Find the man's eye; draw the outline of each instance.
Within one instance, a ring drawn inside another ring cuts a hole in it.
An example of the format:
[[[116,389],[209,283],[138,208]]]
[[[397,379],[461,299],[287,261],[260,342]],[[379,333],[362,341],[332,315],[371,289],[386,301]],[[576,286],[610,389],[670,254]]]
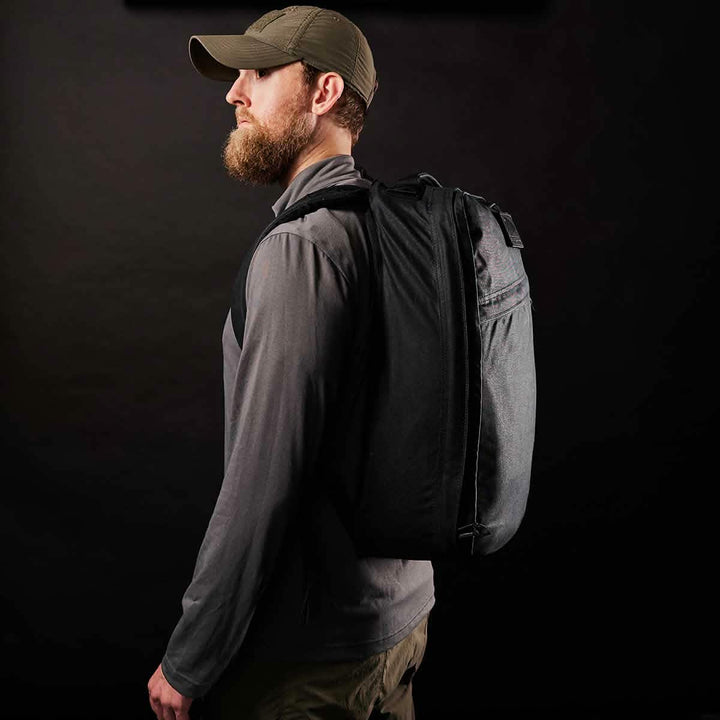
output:
[[[264,77],[269,73],[268,69],[261,68],[256,70],[257,77],[260,78]]]

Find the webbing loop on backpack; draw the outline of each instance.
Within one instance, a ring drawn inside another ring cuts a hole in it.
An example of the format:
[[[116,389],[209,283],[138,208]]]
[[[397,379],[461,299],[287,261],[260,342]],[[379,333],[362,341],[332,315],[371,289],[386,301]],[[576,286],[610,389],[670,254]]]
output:
[[[501,210],[497,203],[492,203],[489,207],[499,224],[503,232],[507,245],[516,248],[524,248],[523,244],[516,226],[510,214]]]

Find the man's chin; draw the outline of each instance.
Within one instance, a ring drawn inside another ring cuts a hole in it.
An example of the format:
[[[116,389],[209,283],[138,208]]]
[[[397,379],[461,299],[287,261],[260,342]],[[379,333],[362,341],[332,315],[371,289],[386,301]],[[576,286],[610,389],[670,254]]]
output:
[[[253,147],[253,143],[249,142],[248,133],[243,129],[238,128],[230,132],[223,153],[223,157],[225,168],[230,177],[245,183],[263,185],[272,183],[275,174],[267,161],[262,160],[263,154],[262,149]]]
[[[259,142],[249,142],[247,137],[231,137],[226,145],[223,156],[226,170],[231,177],[245,183],[257,185],[270,185],[283,180],[295,158],[295,153],[282,152],[271,144]]]
[[[284,181],[296,160],[307,146],[312,136],[311,128],[301,114],[296,114],[282,130],[274,132],[252,122],[244,123],[230,132],[225,145],[223,155],[227,172],[232,177],[246,183],[261,185],[268,185]]]

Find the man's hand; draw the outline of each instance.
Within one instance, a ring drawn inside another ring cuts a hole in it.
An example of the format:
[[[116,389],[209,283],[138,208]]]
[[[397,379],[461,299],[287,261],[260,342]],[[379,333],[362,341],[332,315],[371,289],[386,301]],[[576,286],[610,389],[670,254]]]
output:
[[[184,696],[174,689],[167,681],[162,672],[161,666],[158,667],[148,682],[149,702],[158,720],[190,720],[189,711],[193,699]]]

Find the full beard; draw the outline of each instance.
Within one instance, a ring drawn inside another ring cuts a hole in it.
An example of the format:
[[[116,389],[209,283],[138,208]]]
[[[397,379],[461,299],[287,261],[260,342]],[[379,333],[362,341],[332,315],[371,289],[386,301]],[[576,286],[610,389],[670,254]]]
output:
[[[307,146],[312,135],[312,127],[304,106],[304,95],[289,109],[286,122],[279,128],[272,128],[253,119],[245,125],[232,131],[227,138],[223,151],[223,157],[225,168],[230,176],[246,183],[268,185],[281,181],[287,176],[292,165],[301,151]]]

